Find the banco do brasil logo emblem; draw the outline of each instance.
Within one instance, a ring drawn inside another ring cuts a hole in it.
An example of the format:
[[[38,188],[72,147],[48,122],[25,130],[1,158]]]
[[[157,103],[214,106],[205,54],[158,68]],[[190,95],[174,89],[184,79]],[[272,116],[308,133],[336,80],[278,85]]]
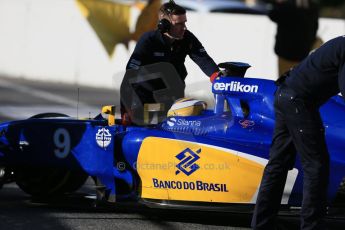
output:
[[[181,162],[176,165],[177,169],[175,173],[176,175],[182,172],[188,176],[190,175],[200,168],[201,167],[197,164],[195,162],[200,159],[200,156],[198,155],[201,151],[201,149],[199,149],[196,151],[195,152],[188,148],[187,148],[177,155],[176,156],[177,159]]]

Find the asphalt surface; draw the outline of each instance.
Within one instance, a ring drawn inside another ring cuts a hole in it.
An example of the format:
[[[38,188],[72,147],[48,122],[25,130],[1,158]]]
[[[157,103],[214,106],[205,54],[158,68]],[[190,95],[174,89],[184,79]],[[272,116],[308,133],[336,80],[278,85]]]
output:
[[[0,191],[0,230],[47,230],[79,230],[90,229],[94,230],[135,229],[199,229],[203,230],[210,229],[245,230],[250,229],[251,213],[221,212],[191,211],[164,209],[152,209],[139,204],[131,203],[124,204],[116,203],[109,204],[97,203],[95,199],[92,180],[88,180],[84,186],[75,193],[61,197],[49,199],[34,199],[20,190],[15,183],[6,184]],[[278,229],[283,230],[295,230],[299,229],[299,224],[298,209],[294,212],[280,212],[278,220]],[[327,226],[329,230],[336,230],[344,229],[345,222],[344,215],[338,215],[334,214],[326,219]]]
[[[0,230],[35,229],[63,230],[92,229],[98,230],[117,229],[232,229],[237,230],[250,229],[251,214],[235,213],[204,212],[158,209],[152,209],[136,204],[95,204],[93,184],[89,179],[80,191],[67,196],[46,200],[34,200],[28,195],[21,191],[14,183],[6,184],[0,191]],[[0,77],[0,122],[9,121],[19,119],[25,119],[36,114],[48,112],[59,112],[75,117],[95,117],[99,112],[102,105],[118,104],[119,98],[118,93],[110,89],[100,89],[80,86],[9,79]],[[281,213],[278,221],[280,229],[299,229],[298,210],[291,214]],[[345,224],[345,215],[334,215],[327,220],[329,229],[342,229]]]
[[[250,222],[250,215],[223,214],[169,210],[163,210],[151,209],[138,205],[133,204],[117,205],[95,205],[94,200],[84,197],[86,193],[83,192],[89,185],[84,186],[82,190],[73,195],[52,199],[54,200],[35,200],[18,189],[15,184],[7,184],[0,192],[0,229],[20,229],[41,230],[45,229],[56,230],[97,229],[102,230],[113,229],[226,229],[231,230],[250,229],[245,227]]]

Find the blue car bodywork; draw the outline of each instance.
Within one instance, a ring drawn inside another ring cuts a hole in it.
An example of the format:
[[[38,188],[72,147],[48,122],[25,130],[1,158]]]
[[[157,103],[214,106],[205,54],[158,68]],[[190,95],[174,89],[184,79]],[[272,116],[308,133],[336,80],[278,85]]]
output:
[[[93,177],[103,193],[101,198],[116,202],[129,200],[158,203],[167,203],[181,202],[186,205],[201,204],[213,205],[254,204],[260,183],[263,170],[268,158],[274,124],[274,112],[273,103],[276,86],[273,81],[261,79],[227,76],[216,79],[211,88],[215,96],[215,105],[213,110],[205,110],[198,116],[172,116],[157,125],[140,127],[119,124],[109,125],[107,120],[100,116],[94,119],[82,120],[67,118],[37,118],[1,123],[0,128],[0,164],[14,171],[21,169],[29,170],[35,168],[51,168],[64,169],[70,173],[81,172]],[[335,96],[320,108],[326,132],[326,138],[330,155],[330,181],[327,199],[331,204],[342,191],[341,184],[345,175],[345,156],[344,152],[345,143],[344,124],[345,104],[340,96]],[[303,174],[299,160],[297,159],[294,168],[289,172],[282,203],[291,206],[300,206],[302,201]],[[32,192],[30,181],[17,181],[25,191],[33,195],[45,195],[43,191]],[[46,190],[47,194],[56,190]],[[74,190],[70,188],[59,192]]]

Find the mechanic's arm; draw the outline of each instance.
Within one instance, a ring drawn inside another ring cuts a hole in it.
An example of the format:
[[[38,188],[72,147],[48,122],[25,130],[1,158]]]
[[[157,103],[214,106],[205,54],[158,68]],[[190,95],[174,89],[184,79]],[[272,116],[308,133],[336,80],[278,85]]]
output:
[[[131,69],[139,69],[139,67],[144,65],[146,64],[146,60],[148,60],[149,49],[147,39],[145,35],[141,37],[137,43],[135,48],[126,66],[126,70]]]
[[[198,39],[191,33],[190,34],[190,46],[189,55],[191,59],[195,62],[206,75],[210,77],[219,72],[219,69],[217,65],[212,58],[208,55],[206,51]]]

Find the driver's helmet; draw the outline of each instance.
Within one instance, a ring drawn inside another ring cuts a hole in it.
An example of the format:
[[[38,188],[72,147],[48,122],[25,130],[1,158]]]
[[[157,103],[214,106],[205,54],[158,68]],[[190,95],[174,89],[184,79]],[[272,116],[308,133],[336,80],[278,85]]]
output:
[[[193,116],[200,115],[203,109],[204,111],[207,107],[207,103],[203,101],[194,99],[192,98],[182,98],[177,100],[176,100],[168,112],[167,116],[169,117],[172,116]]]

